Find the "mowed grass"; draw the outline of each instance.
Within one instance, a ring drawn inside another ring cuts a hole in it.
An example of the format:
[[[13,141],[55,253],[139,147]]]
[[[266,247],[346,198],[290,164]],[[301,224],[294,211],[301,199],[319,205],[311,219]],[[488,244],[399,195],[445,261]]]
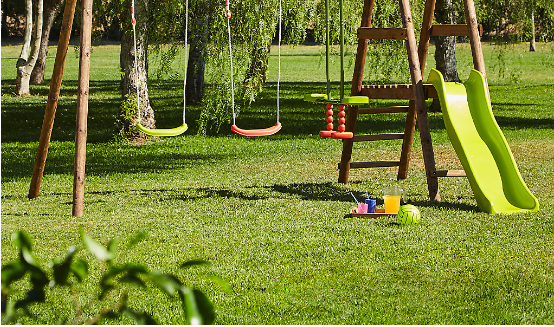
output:
[[[304,93],[325,93],[325,63],[319,47],[284,47],[282,61],[281,132],[273,137],[252,139],[235,136],[225,124],[218,136],[195,136],[200,107],[189,106],[187,116],[190,130],[186,135],[137,146],[114,141],[115,119],[119,104],[119,46],[95,46],[92,59],[84,217],[71,217],[77,73],[78,57],[70,50],[40,197],[29,201],[27,197],[49,85],[31,86],[32,97],[18,98],[13,95],[17,46],[2,46],[2,235],[2,266],[18,256],[10,240],[12,232],[25,229],[34,239],[34,251],[44,264],[64,255],[69,246],[79,244],[79,227],[104,244],[114,237],[122,238],[116,262],[142,262],[153,270],[172,273],[205,292],[215,305],[217,324],[554,324],[554,194],[552,181],[554,177],[554,73],[552,44],[541,44],[537,53],[526,52],[527,44],[505,47],[484,44],[494,114],[510,145],[524,180],[541,204],[540,212],[509,215],[490,215],[479,211],[466,179],[439,179],[442,203],[428,201],[420,144],[416,134],[408,180],[397,182],[395,169],[352,170],[348,185],[336,183],[342,143],[315,136],[325,125],[324,107],[302,102]],[[381,187],[401,184],[406,190],[406,201],[419,207],[423,219],[420,225],[398,226],[392,218],[358,219],[345,217],[354,204],[350,191],[361,200],[367,191],[382,207]],[[99,292],[93,281],[103,268],[93,263],[88,281],[70,290],[59,290],[48,301],[49,308],[32,308],[37,318],[26,323],[57,323],[62,316],[72,317],[76,303],[83,308],[83,317],[92,317],[103,309],[97,305],[86,306]],[[181,118],[182,80],[151,80],[150,91],[159,127],[171,126]],[[238,117],[239,126],[250,129],[273,125],[275,112],[276,48],[272,50],[268,84],[260,99]],[[183,323],[179,302],[160,293],[135,290],[130,298],[135,308],[149,312],[162,324]],[[462,169],[449,142],[440,113],[429,114],[438,169]],[[400,149],[400,141],[356,143],[353,160],[397,160]],[[361,133],[399,132],[404,128],[404,115],[391,114],[361,118],[356,129]],[[458,53],[460,77],[466,79],[472,64],[468,44],[461,44]],[[229,281],[235,292],[227,294],[201,275],[208,270]],[[210,260],[212,267],[184,270],[178,266],[189,259]],[[142,230],[149,236],[133,248],[126,247],[129,238]],[[332,71],[334,92],[338,95],[338,58],[334,57]],[[352,65],[347,64],[346,78],[351,76]],[[431,54],[426,68],[435,67]],[[79,253],[94,262],[85,251]],[[126,318],[115,323],[131,323]]]

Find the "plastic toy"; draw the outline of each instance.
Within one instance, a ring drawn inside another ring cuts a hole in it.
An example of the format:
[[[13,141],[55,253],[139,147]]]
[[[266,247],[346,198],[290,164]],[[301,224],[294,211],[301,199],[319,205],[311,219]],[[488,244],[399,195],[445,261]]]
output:
[[[413,205],[409,204],[401,206],[400,208],[397,216],[397,220],[400,225],[408,225],[420,223],[421,217],[421,215],[418,209]]]
[[[432,69],[428,79],[433,85],[437,91],[443,112],[443,117],[448,135],[466,173],[479,207],[482,211],[492,213],[507,213],[531,210],[536,212],[539,208],[538,201],[528,189],[520,174],[507,142],[498,125],[493,115],[485,81],[483,75],[476,70],[472,70],[468,80],[463,84],[450,82],[446,83],[438,70]]]

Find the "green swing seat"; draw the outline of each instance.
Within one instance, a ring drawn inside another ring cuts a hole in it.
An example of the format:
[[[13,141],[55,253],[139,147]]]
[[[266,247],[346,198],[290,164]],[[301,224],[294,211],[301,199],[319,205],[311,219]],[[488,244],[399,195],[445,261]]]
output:
[[[148,135],[161,137],[172,136],[177,136],[183,133],[188,129],[188,125],[185,123],[182,125],[178,127],[169,129],[150,129],[143,126],[140,123],[136,125],[137,129],[144,133]]]

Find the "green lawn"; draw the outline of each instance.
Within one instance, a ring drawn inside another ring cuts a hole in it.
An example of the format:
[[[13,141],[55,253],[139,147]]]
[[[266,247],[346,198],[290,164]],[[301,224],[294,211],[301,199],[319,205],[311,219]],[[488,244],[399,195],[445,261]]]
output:
[[[282,63],[281,132],[273,137],[252,139],[235,136],[227,123],[218,136],[196,136],[199,107],[190,105],[187,117],[190,129],[185,135],[139,146],[114,141],[115,121],[120,99],[118,45],[95,46],[92,54],[84,217],[71,217],[77,73],[78,57],[70,50],[40,197],[29,201],[27,197],[49,85],[31,86],[32,97],[14,97],[15,62],[20,50],[18,46],[2,46],[1,168],[2,266],[18,257],[10,239],[14,230],[26,230],[34,240],[34,251],[44,264],[64,255],[70,245],[79,245],[79,227],[104,244],[114,236],[122,239],[116,262],[142,262],[153,270],[179,275],[187,284],[203,290],[214,303],[217,324],[554,324],[554,171],[554,45],[541,43],[536,53],[527,52],[527,44],[503,47],[484,44],[494,114],[510,145],[524,180],[541,204],[540,212],[509,215],[492,215],[479,212],[467,179],[439,179],[442,203],[428,202],[420,143],[416,136],[408,180],[396,182],[396,170],[387,168],[352,170],[348,185],[336,183],[342,143],[315,136],[325,125],[324,106],[302,102],[304,93],[322,93],[325,89],[325,69],[320,47],[284,47]],[[391,217],[372,220],[345,217],[354,203],[349,191],[361,199],[366,192],[380,200],[380,188],[397,184],[407,188],[406,200],[418,206],[423,216],[420,225],[398,226]],[[102,310],[96,304],[85,306],[99,291],[91,281],[100,274],[101,266],[92,264],[89,282],[58,292],[47,301],[50,308],[34,308],[38,320],[23,320],[27,323],[57,323],[62,316],[71,316],[77,302],[89,318]],[[149,87],[159,127],[172,127],[181,118],[182,80],[154,80]],[[275,110],[276,49],[272,50],[268,85],[261,98],[239,116],[238,125],[245,128],[273,126]],[[156,292],[136,291],[131,300],[138,309],[153,313],[160,324],[183,323],[179,300]],[[441,169],[462,169],[446,134],[441,113],[429,113],[437,165]],[[401,141],[355,144],[353,160],[398,160]],[[356,129],[362,133],[400,132],[406,116],[397,114],[361,118]],[[458,51],[460,78],[466,79],[472,64],[468,44],[461,44]],[[208,269],[229,282],[235,291],[229,295],[201,276]],[[211,268],[184,270],[178,266],[191,258],[211,261]],[[149,236],[130,250],[126,245],[127,239],[144,230]],[[338,81],[338,58],[334,58],[332,72]],[[351,76],[352,58],[348,58],[346,77]],[[432,54],[426,68],[434,67]],[[79,253],[92,261],[88,252]],[[115,323],[131,323],[125,319]]]

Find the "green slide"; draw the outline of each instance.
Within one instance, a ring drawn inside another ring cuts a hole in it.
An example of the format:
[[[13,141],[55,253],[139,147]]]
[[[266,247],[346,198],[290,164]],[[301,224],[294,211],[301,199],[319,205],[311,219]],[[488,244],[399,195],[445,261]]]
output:
[[[480,209],[485,212],[492,213],[509,213],[525,211],[537,211],[539,207],[538,201],[528,189],[519,172],[507,142],[498,125],[493,115],[486,89],[486,85],[483,76],[476,70],[472,70],[468,80],[464,84],[449,82],[445,83],[440,72],[434,69],[430,73],[428,81],[434,86],[438,94],[448,135],[465,171]]]

